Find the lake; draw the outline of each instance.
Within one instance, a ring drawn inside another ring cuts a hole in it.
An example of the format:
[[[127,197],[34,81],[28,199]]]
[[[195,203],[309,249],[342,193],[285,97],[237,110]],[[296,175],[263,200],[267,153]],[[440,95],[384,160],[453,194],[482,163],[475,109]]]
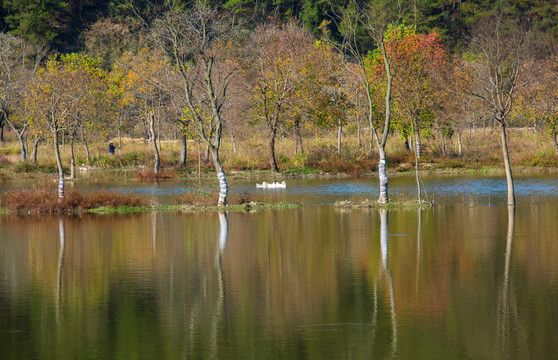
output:
[[[252,213],[195,213],[166,212],[124,215],[68,217],[0,216],[0,359],[419,359],[554,359],[558,354],[558,194],[556,176],[518,177],[516,184],[518,206],[511,212],[505,204],[505,180],[500,177],[454,177],[424,177],[427,193],[437,201],[430,209],[364,210],[337,210],[330,205],[338,199],[377,198],[377,179],[287,179],[287,189],[267,190],[276,199],[311,204],[298,209]],[[197,187],[197,182],[169,182],[147,185],[132,181],[113,183],[109,181],[77,184],[81,188],[104,188],[151,196],[152,202],[167,203],[176,195]],[[414,178],[390,179],[391,198],[414,198]],[[231,193],[258,193],[253,180],[231,180]]]

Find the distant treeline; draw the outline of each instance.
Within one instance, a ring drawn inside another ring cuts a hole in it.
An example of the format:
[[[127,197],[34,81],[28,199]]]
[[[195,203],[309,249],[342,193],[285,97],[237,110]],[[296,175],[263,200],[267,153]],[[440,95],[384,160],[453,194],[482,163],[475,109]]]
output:
[[[2,0],[0,11],[0,31],[11,33],[28,41],[40,43],[62,53],[86,50],[88,33],[97,27],[95,23],[104,23],[108,21],[124,24],[128,31],[135,31],[142,22],[150,22],[171,7],[189,7],[194,1],[176,0],[22,0]],[[383,9],[388,2],[397,6],[389,6],[395,9],[406,24],[415,26],[419,32],[426,33],[434,29],[441,34],[445,46],[454,51],[462,50],[470,37],[470,26],[494,15],[495,12],[503,12],[507,15],[522,19],[535,28],[551,36],[558,36],[558,1],[553,0],[363,0],[357,2],[361,8],[376,6]],[[299,21],[304,28],[315,35],[320,33],[320,25],[325,21],[329,21],[331,30],[334,36],[339,36],[336,20],[350,2],[338,0],[228,0],[226,1],[204,1],[211,6],[220,6],[231,13],[230,21],[248,28],[255,28],[262,20],[272,18],[280,22]],[[372,47],[373,43],[363,36],[362,41]]]

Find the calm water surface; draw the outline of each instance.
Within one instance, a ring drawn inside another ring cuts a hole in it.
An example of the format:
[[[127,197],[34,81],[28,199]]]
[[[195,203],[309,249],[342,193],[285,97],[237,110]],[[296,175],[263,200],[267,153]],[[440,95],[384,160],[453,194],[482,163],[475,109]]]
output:
[[[486,359],[555,359],[558,355],[558,198],[555,178],[518,179],[518,196],[521,204],[511,213],[502,203],[500,187],[492,188],[500,179],[475,179],[472,184],[465,178],[424,179],[431,195],[435,192],[440,204],[428,210],[365,210],[341,211],[325,205],[343,197],[375,197],[376,179],[339,180],[292,180],[286,190],[276,191],[275,196],[304,200],[315,205],[294,210],[219,214],[150,213],[141,215],[65,217],[0,217],[0,359]],[[393,196],[413,195],[412,183],[390,181]],[[162,184],[150,190],[175,193],[179,187]],[[256,191],[254,184],[238,182],[241,191]],[[469,189],[484,189],[483,193],[467,196]],[[166,201],[165,194],[157,194],[159,201]]]

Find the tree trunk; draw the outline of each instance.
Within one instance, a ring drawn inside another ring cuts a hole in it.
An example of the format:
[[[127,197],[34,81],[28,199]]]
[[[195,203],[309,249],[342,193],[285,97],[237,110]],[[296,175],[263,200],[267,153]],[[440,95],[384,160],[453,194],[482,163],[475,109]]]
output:
[[[86,153],[86,160],[88,165],[92,164],[91,163],[91,159],[90,152],[87,140],[83,128],[81,132],[81,137],[84,144],[84,146]]]
[[[203,162],[206,163],[209,161],[210,148],[209,145],[206,145],[206,147],[204,155]]]
[[[2,121],[4,120],[0,121],[0,143],[4,143],[5,142],[4,137],[4,121]]]
[[[18,135],[19,144],[20,142],[21,157],[21,161],[24,162],[26,161],[27,157],[27,151],[25,143],[25,139],[24,139],[23,135],[16,132],[17,137]]]
[[[503,120],[500,122],[501,128],[501,137],[503,157],[506,177],[508,194],[507,195],[507,204],[511,206],[515,206],[515,199],[513,179],[510,160],[509,158],[509,154],[507,140],[507,134],[505,122]]]
[[[161,152],[162,147],[161,146],[160,128],[160,120],[158,116],[157,119],[157,135],[156,137],[158,145],[159,152]]]
[[[338,127],[337,145],[337,153],[340,154],[341,154],[341,147],[342,137],[343,133],[342,126],[340,123]]]
[[[379,156],[378,171],[380,186],[380,193],[378,201],[380,203],[389,203],[388,192],[388,179],[386,173],[386,160],[385,149],[381,146],[379,146]]]
[[[293,151],[294,149],[293,156],[295,157],[297,156],[298,146],[298,138],[296,136],[296,131],[295,129],[294,143],[294,147]]]
[[[155,121],[155,117],[153,112],[149,112],[148,115],[149,131],[151,139],[153,140],[152,143],[153,148],[155,157],[154,171],[155,175],[159,173],[160,165],[160,159],[159,150],[156,139],[154,126]]]
[[[237,148],[235,138],[234,130],[231,129],[231,134],[230,134],[232,146],[233,146],[233,153],[236,153],[237,152]]]
[[[304,154],[303,138],[302,137],[300,125],[300,118],[297,117],[295,121],[295,145],[296,143],[295,150],[295,155],[297,154],[298,150],[299,147],[301,152],[299,153]]]
[[[447,156],[446,152],[446,148],[445,139],[442,133],[440,133],[441,144],[442,148],[442,154],[445,158],[446,154]]]
[[[553,136],[554,144],[555,148],[555,152],[558,157],[558,138],[557,133],[554,133]]]
[[[37,163],[38,151],[38,146],[41,140],[41,137],[39,136],[35,136],[34,142],[33,145],[33,150],[31,156],[32,161],[34,164]]]
[[[419,172],[418,163],[419,165],[420,149],[420,141],[418,140],[418,136],[419,132],[418,132],[414,123],[413,121],[413,129],[414,139],[413,139],[416,145],[415,160],[415,171],[417,190],[417,194],[418,202],[420,203],[422,202],[421,193],[420,179]]]
[[[461,157],[463,154],[462,135],[462,132],[460,131],[458,131],[458,155]]]
[[[414,133],[415,153],[418,159],[419,157],[420,159],[422,152],[421,146],[420,131],[418,125],[418,124],[415,120],[414,125]]]
[[[357,139],[358,147],[360,148],[362,147],[361,134],[361,126],[360,119],[357,115],[356,119],[357,125]]]
[[[121,128],[119,125],[118,130],[118,131],[119,151],[120,155],[122,155],[122,141],[121,132]]]
[[[214,147],[211,147],[211,152],[213,159],[214,165],[219,183],[219,197],[217,206],[226,206],[227,204],[228,185],[226,179],[226,178],[220,158],[218,149]]]
[[[58,131],[53,131],[53,141],[58,170],[59,180],[58,193],[58,197],[59,197],[58,201],[61,202],[65,195],[64,192],[65,183],[64,182],[64,172],[62,164],[59,146],[58,141]]]
[[[275,148],[275,143],[277,131],[276,127],[274,127],[271,131],[269,146],[270,156],[270,162],[271,170],[275,172],[279,172],[279,171],[276,159]]]
[[[73,132],[72,132],[70,144],[70,168],[71,166],[70,173],[70,178],[71,180],[75,180],[76,176],[75,165],[74,143],[74,136]]]
[[[187,139],[186,135],[183,131],[180,137],[180,154],[179,165],[183,167],[186,167],[187,163]]]

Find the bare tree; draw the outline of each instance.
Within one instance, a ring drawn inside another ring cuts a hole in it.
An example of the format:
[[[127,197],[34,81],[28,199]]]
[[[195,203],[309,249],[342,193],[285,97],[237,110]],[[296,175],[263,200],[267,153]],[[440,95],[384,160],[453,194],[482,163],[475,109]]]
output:
[[[245,71],[250,77],[249,85],[254,104],[253,113],[266,126],[268,131],[270,164],[271,171],[279,172],[276,157],[275,144],[281,128],[285,126],[289,119],[289,112],[296,112],[295,120],[301,111],[296,111],[297,103],[297,97],[301,94],[308,94],[307,88],[311,88],[310,84],[314,80],[317,68],[313,61],[315,57],[315,45],[311,34],[293,23],[283,26],[272,24],[260,25],[253,34],[247,47],[250,61],[246,63]]]
[[[25,104],[20,101],[22,92],[26,84],[30,79],[33,71],[28,67],[27,60],[31,53],[31,47],[23,40],[7,34],[0,34],[0,132],[1,130],[0,138],[3,142],[3,130],[6,123],[10,126],[18,138],[20,145],[22,162],[27,159],[27,151],[25,143],[25,133],[29,123],[24,113]],[[16,112],[16,116],[12,117]]]
[[[532,55],[529,49],[532,34],[521,26],[517,21],[506,18],[502,15],[499,15],[479,24],[473,29],[470,49],[475,55],[474,59],[468,63],[474,70],[475,81],[471,90],[472,94],[481,99],[491,111],[493,118],[500,126],[502,152],[507,183],[507,205],[515,206],[515,197],[512,171],[509,156],[507,133],[508,125],[508,116],[513,108],[517,90],[523,85],[522,72],[528,59]]]
[[[226,40],[233,32],[225,17],[219,14],[216,8],[210,8],[200,3],[196,4],[185,10],[173,8],[155,22],[152,34],[176,68],[181,84],[180,93],[173,93],[182,102],[198,136],[209,147],[219,182],[219,195],[218,206],[223,206],[227,204],[228,186],[219,153],[222,137],[224,121],[222,117],[224,105],[227,99],[227,94],[228,87],[236,71],[236,66],[226,58],[227,51]]]
[[[397,1],[390,5],[382,3],[374,4],[369,8],[361,8],[356,1],[352,1],[339,17],[340,21],[340,29],[343,39],[338,47],[345,56],[345,63],[347,70],[352,72],[357,77],[366,96],[367,102],[367,116],[372,135],[378,147],[379,156],[378,171],[380,187],[379,203],[388,203],[388,180],[386,172],[386,155],[385,151],[391,119],[392,76],[391,67],[391,60],[387,55],[384,39],[385,31],[390,23],[396,23],[399,17],[400,1]],[[366,50],[359,41],[364,32],[367,37],[372,38],[379,52],[384,66],[385,76],[385,90],[384,97],[385,103],[383,128],[374,122],[375,114],[375,105],[372,96],[374,92],[370,77],[370,70],[366,63]]]

